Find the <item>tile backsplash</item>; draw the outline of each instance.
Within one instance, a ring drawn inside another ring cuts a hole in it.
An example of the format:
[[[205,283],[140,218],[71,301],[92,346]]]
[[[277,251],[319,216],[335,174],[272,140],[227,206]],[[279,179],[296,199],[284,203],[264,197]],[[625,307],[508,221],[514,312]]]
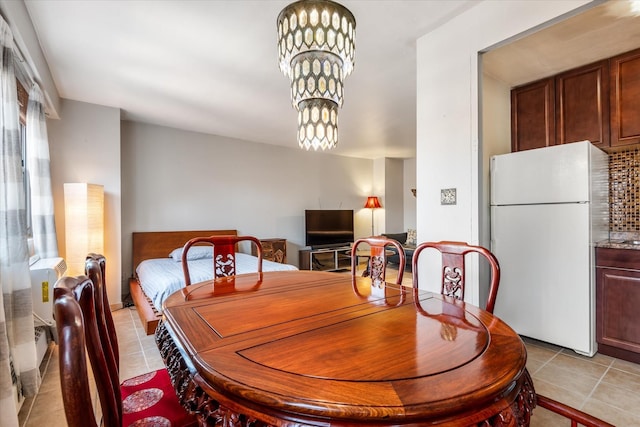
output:
[[[640,148],[635,148],[625,151],[615,152],[609,154],[610,218],[610,233],[640,232]]]

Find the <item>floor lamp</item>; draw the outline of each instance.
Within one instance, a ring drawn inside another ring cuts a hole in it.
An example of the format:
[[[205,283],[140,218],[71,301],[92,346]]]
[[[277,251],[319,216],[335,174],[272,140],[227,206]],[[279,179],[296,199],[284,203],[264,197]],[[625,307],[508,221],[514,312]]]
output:
[[[104,187],[100,185],[83,183],[64,183],[65,224],[65,237],[66,251],[65,256],[68,267],[68,275],[77,275],[84,274],[84,265],[87,254],[92,253],[104,254]]]
[[[364,207],[367,208],[371,209],[371,213],[372,219],[371,223],[372,225],[372,231],[371,235],[373,236],[375,235],[374,230],[374,209],[380,208],[382,207],[379,200],[377,196],[369,196],[366,201]]]

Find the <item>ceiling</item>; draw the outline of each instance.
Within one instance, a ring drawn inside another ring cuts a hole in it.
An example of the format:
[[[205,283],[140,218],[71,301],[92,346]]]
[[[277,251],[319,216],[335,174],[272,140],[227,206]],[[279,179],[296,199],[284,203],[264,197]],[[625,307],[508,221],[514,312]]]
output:
[[[483,58],[483,71],[507,83],[512,87],[547,77],[583,65],[620,54],[640,47],[640,1],[611,0],[600,4],[587,10],[558,22],[551,23],[528,34],[520,35],[485,54]]]
[[[24,0],[60,96],[67,99],[121,108],[123,119],[144,122],[252,141],[297,148],[297,114],[291,105],[289,81],[279,70],[276,43],[276,17],[289,1],[274,0],[196,1],[56,1]],[[333,153],[364,158],[415,158],[416,122],[416,75],[415,40],[475,4],[477,0],[381,1],[341,0],[356,18],[356,54],[354,72],[344,80],[344,106],[339,112],[339,144]]]
[[[142,1],[56,1],[24,0],[60,96],[67,99],[120,108],[123,119],[143,122],[251,141],[297,148],[296,133],[297,115],[290,102],[289,81],[278,69],[276,43],[276,17],[289,0]],[[344,105],[339,114],[339,145],[332,153],[365,158],[412,158],[416,152],[416,39],[477,4],[478,0],[341,0],[356,18],[356,61],[354,71],[345,81]],[[627,1],[611,1],[565,21],[494,49],[486,55],[483,64],[485,71],[513,86],[640,46],[640,24],[637,17],[627,17]]]

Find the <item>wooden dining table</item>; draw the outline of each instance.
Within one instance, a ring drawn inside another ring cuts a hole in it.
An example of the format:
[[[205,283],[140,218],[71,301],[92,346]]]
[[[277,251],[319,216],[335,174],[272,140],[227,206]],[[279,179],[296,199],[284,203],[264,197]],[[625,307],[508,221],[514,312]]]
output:
[[[198,416],[202,425],[241,426],[427,426],[527,426],[536,399],[532,381],[526,369],[526,348],[519,336],[503,321],[478,307],[437,294],[393,284],[373,286],[370,279],[331,272],[288,271],[282,272],[252,273],[195,284],[173,294],[164,303],[162,320],[156,332],[156,340],[182,404]]]

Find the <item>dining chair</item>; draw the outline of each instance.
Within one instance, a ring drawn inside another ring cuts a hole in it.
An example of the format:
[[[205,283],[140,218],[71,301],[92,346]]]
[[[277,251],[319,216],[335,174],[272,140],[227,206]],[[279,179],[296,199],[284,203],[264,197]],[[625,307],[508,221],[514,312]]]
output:
[[[87,276],[70,277],[66,276],[59,279],[54,286],[54,309],[58,332],[60,382],[67,424],[73,427],[103,425],[109,427],[137,425],[144,426],[158,425],[197,426],[195,415],[189,414],[180,404],[166,369],[162,369],[134,377],[119,383],[117,336],[111,333],[105,318],[111,318],[104,283],[104,256],[91,254],[86,260],[85,269],[93,279]],[[103,423],[97,423],[91,395],[87,355],[90,361],[99,399]]]
[[[571,427],[583,426],[588,427],[615,427],[614,425],[598,418],[585,412],[572,407],[568,405],[540,394],[536,394],[536,401],[537,405],[552,412],[557,414],[570,421]],[[536,411],[534,409],[533,416],[534,420],[536,416]]]
[[[370,249],[367,253],[368,258],[368,263],[366,268],[362,275],[365,277],[370,277],[373,283],[377,285],[385,281],[386,279],[387,253],[387,246],[393,246],[399,255],[399,264],[395,282],[397,284],[402,284],[405,264],[405,255],[403,247],[398,241],[382,236],[372,236],[365,238],[357,239],[352,246],[351,253],[351,273],[355,278],[358,257],[363,256],[362,252],[358,253],[360,245],[368,245]]]
[[[252,242],[255,248],[255,253],[257,253],[257,273],[262,273],[263,254],[261,242],[256,237],[250,236],[218,235],[214,235],[207,237],[197,237],[190,240],[184,245],[181,258],[185,281],[185,287],[191,284],[188,261],[190,248],[195,245],[212,245],[213,257],[214,278],[233,276],[236,274],[236,250],[239,242],[246,241]]]
[[[106,265],[106,259],[102,254],[89,253],[85,260],[85,275],[91,279],[94,285],[97,296],[94,300],[96,312],[98,319],[98,329],[101,340],[108,340],[108,345],[111,350],[111,354],[112,366],[110,366],[111,373],[116,375],[119,369],[119,348],[117,339],[116,330],[109,305],[105,279]],[[99,318],[102,314],[102,319]]]
[[[418,264],[421,253],[426,249],[430,248],[441,252],[442,261],[441,274],[442,279],[441,294],[461,300],[464,300],[465,290],[465,256],[470,253],[477,253],[485,258],[489,263],[491,270],[491,278],[488,297],[485,308],[486,311],[493,313],[494,307],[499,285],[500,277],[500,272],[499,263],[496,257],[487,249],[481,246],[470,245],[464,242],[448,241],[442,241],[438,242],[426,242],[419,244],[416,248],[412,259],[413,287],[418,289],[419,283],[419,279]]]

